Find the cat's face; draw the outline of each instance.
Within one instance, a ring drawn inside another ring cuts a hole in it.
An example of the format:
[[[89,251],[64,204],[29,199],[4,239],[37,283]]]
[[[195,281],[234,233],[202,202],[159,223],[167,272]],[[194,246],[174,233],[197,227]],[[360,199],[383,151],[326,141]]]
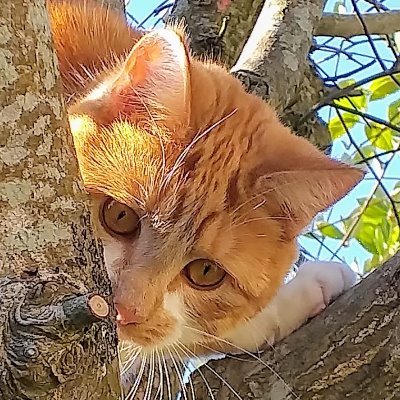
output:
[[[271,109],[257,97],[245,93],[239,82],[220,67],[191,59],[179,34],[172,31],[162,31],[145,36],[135,47],[124,63],[90,95],[70,109],[70,121],[84,183],[93,198],[93,215],[99,237],[104,241],[106,263],[114,286],[120,337],[150,349],[182,344],[197,352],[219,347],[212,337],[224,338],[266,306],[277,290],[296,256],[296,237],[316,213],[324,209],[346,194],[362,178],[362,172],[330,160],[306,141],[293,135],[279,121]]]

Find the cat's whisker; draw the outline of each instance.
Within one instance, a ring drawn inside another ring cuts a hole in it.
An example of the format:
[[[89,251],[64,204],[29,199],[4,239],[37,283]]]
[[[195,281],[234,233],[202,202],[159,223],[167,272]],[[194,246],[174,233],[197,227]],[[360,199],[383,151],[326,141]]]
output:
[[[143,357],[142,359],[141,357],[141,362],[140,366],[139,371],[135,379],[135,381],[128,393],[126,399],[127,400],[133,400],[140,383],[144,372],[147,361],[147,354],[145,353]]]
[[[224,339],[208,333],[186,325],[185,328],[193,331],[199,334],[212,339],[233,347],[237,349],[247,355],[257,360],[278,378],[285,386],[294,397],[296,399],[300,399],[294,391],[285,381],[281,375],[277,372],[268,364],[259,357],[241,347],[234,344]]]
[[[179,352],[176,348],[177,347],[176,344],[171,345],[174,347],[176,355],[180,360],[184,369],[186,370],[188,369],[187,364],[187,362],[185,362]],[[192,399],[194,399],[196,398],[194,389],[193,382],[191,378],[191,372],[188,376],[189,383],[191,388],[191,393]]]
[[[218,373],[211,367],[206,363],[202,364],[209,370],[223,382],[231,391],[234,395],[236,397],[240,400],[243,400],[239,393]],[[192,357],[194,357],[199,360],[201,359],[197,356],[186,346],[182,344],[182,345]]]
[[[266,335],[260,332],[259,332],[263,338],[265,344],[266,343],[274,352],[276,351],[275,347],[266,336]],[[252,335],[254,331],[257,331],[257,328],[254,321],[250,318],[248,318],[247,322],[254,326],[254,330],[252,330],[251,329]],[[257,349],[257,353],[260,354],[261,352],[258,345],[256,345]],[[254,339],[255,344],[256,343],[256,339]]]
[[[169,377],[169,374],[166,363],[164,353],[161,353],[163,365],[164,368],[167,385],[168,395],[168,399],[171,400],[172,400],[172,393],[171,385]]]
[[[203,131],[198,132],[191,141],[178,156],[170,172],[165,176],[165,180],[162,184],[162,189],[164,189],[170,182],[176,171],[182,166],[184,161],[186,157],[194,146],[199,141],[213,130],[224,122],[229,118],[236,113],[237,109],[234,110],[207,128]]]
[[[195,368],[202,378],[206,386],[212,400],[215,400],[215,398],[212,392],[212,390],[204,375],[200,369],[196,368]],[[179,340],[176,344],[181,350],[188,358],[188,359],[192,358],[194,358],[189,355],[187,351],[188,350]],[[198,357],[197,358],[198,360]]]
[[[239,205],[232,211],[230,212],[230,216],[232,216],[236,214],[240,209],[247,205],[261,196],[263,196],[275,191],[279,190],[281,188],[286,186],[293,185],[293,183],[292,182],[288,182],[286,183],[282,183],[276,186],[267,189],[261,192],[256,194]],[[266,203],[268,201],[264,198],[263,201],[255,206],[256,208],[260,207]],[[252,209],[255,210],[254,206]]]
[[[159,399],[162,400],[163,400],[163,393],[164,377],[164,373],[162,367],[160,353],[158,349],[156,348],[155,347],[155,352],[156,352],[158,368],[159,378],[159,382],[158,389],[156,394],[156,398],[159,393]]]
[[[169,347],[166,347],[167,350],[170,355],[170,358],[176,371],[177,376],[179,380],[181,388],[182,388],[182,393],[185,400],[188,400],[186,390],[186,386],[185,386],[182,378],[182,374],[179,369],[177,365],[174,357]]]
[[[260,362],[257,360],[245,360],[242,358],[238,356],[233,356],[235,355],[231,354],[224,353],[206,345],[202,342],[197,342],[199,343],[195,343],[206,349],[211,351],[212,353],[217,354],[221,356],[239,361],[244,361],[254,363]]]
[[[147,378],[147,382],[145,392],[143,398],[143,400],[147,400],[149,395],[151,395],[153,383],[154,381],[154,350],[152,350],[149,356],[149,372]]]
[[[236,224],[234,224],[230,226],[230,230],[232,230],[244,225],[248,223],[259,221],[276,220],[290,220],[290,218],[288,217],[279,216],[279,217],[266,216],[264,217],[253,218],[243,221],[242,221]]]
[[[139,350],[132,356],[131,354],[128,360],[124,363],[122,364],[123,368],[121,372],[121,375],[124,375],[129,372],[129,371],[134,364],[140,354],[141,351]]]

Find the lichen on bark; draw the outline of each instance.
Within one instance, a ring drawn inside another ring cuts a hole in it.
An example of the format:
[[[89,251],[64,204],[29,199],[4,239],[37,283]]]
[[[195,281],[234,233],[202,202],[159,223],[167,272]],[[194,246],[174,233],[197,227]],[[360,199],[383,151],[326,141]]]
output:
[[[0,9],[1,32],[0,39],[0,292],[0,399],[117,399],[120,392],[118,374],[117,337],[112,319],[87,319],[87,326],[76,327],[68,322],[63,306],[65,302],[78,302],[85,295],[98,294],[112,305],[110,284],[106,275],[101,246],[93,237],[86,195],[84,194],[65,112],[56,58],[53,49],[45,1],[16,0],[4,3]]]

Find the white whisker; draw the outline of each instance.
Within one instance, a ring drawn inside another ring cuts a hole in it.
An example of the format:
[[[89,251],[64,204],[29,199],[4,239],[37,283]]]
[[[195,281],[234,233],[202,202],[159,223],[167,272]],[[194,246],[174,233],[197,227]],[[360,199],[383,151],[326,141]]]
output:
[[[224,383],[239,400],[243,400],[240,395],[224,378],[211,367],[206,363],[202,364],[208,369]],[[183,345],[189,353],[190,354],[194,357],[198,359],[199,359],[199,357],[189,349],[185,346]]]
[[[177,158],[170,172],[166,175],[161,187],[163,190],[167,186],[172,179],[177,170],[182,166],[186,157],[195,144],[199,141],[214,129],[224,122],[229,118],[236,113],[237,109],[235,109],[227,115],[221,118],[221,119],[214,123],[202,132],[198,132],[194,137],[190,143],[188,144]]]
[[[215,398],[212,392],[212,390],[207,381],[205,378],[204,374],[202,372],[199,368],[196,368],[196,371],[199,373],[203,380],[206,386],[212,400],[215,400]],[[186,351],[188,350],[186,346],[184,346],[179,340],[177,344],[177,345],[181,350],[189,359],[194,357],[189,356],[191,355]]]
[[[296,399],[300,400],[300,399],[293,390],[277,372],[268,364],[259,357],[257,357],[252,353],[224,339],[208,333],[189,326],[185,326],[185,328],[193,331],[210,338],[233,347],[237,349],[247,355],[254,358],[258,361],[264,366],[280,380],[294,397]]]
[[[188,400],[186,390],[186,388],[182,379],[182,375],[178,367],[169,347],[166,348],[170,355],[171,360],[176,371],[178,379],[179,379],[180,385],[182,389],[183,396],[185,400]]]
[[[163,393],[164,377],[159,350],[156,347],[155,351],[156,351],[158,365],[159,375],[159,384],[156,396],[156,398],[159,393],[159,399],[162,400],[163,400]]]

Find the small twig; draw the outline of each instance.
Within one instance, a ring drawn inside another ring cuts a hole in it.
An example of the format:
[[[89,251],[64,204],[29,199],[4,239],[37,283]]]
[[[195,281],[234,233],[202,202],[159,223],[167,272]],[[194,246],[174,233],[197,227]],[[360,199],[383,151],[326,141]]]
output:
[[[361,111],[354,109],[338,104],[334,104],[333,107],[353,114],[361,116],[361,117],[366,118],[374,122],[385,126],[395,131],[396,132],[400,132],[400,126],[396,125],[393,124],[382,119]]]
[[[374,159],[378,159],[383,156],[396,153],[400,151],[400,147],[398,147],[398,148],[379,153],[369,157],[363,158],[362,160],[355,163],[357,165],[368,162],[369,161]]]
[[[371,76],[367,77],[344,88],[338,89],[333,91],[322,99],[321,101],[310,109],[310,112],[305,115],[301,118],[299,122],[300,124],[305,121],[319,109],[326,105],[330,105],[333,100],[337,99],[342,98],[350,94],[353,90],[374,80],[383,77],[395,74],[395,73],[399,72],[399,66],[395,67],[397,68],[388,69]]]

